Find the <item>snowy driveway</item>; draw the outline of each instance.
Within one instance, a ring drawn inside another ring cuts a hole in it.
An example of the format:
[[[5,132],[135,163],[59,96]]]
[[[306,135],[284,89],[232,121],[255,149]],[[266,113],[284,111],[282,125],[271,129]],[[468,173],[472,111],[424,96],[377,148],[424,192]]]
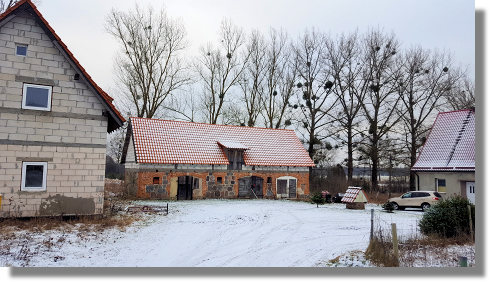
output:
[[[377,206],[368,204],[366,210],[346,210],[343,204],[331,204],[317,207],[309,203],[267,200],[202,200],[197,201],[170,202],[170,212],[168,216],[158,215],[149,216],[148,220],[138,222],[124,232],[113,230],[107,231],[93,239],[71,241],[52,253],[45,253],[31,261],[30,266],[220,266],[253,266],[257,267],[278,266],[319,266],[340,255],[356,250],[365,250],[369,241],[370,219],[370,209],[374,207],[377,221],[387,226],[392,222],[398,223],[400,235],[416,232],[418,222],[423,212],[413,211],[399,212],[392,214],[385,213]],[[162,205],[167,203],[154,201],[143,204]],[[53,261],[53,256],[63,256],[63,260]]]

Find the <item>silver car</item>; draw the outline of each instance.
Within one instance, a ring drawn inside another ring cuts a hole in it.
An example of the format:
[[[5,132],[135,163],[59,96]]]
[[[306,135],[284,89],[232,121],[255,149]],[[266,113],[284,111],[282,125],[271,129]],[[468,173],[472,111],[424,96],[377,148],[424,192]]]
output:
[[[425,211],[433,205],[437,203],[438,201],[442,200],[441,194],[435,191],[411,191],[404,194],[399,197],[390,198],[388,201],[392,203],[394,210],[402,210],[409,207],[412,208],[420,208]]]

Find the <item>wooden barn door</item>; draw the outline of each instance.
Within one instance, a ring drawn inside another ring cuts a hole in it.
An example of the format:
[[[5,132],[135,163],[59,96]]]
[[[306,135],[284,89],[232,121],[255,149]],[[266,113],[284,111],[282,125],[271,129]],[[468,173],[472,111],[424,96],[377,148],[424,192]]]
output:
[[[246,198],[250,197],[250,192],[251,178],[249,177],[239,178],[239,187],[238,196],[242,198]]]
[[[288,180],[286,179],[278,179],[277,182],[277,196],[281,198],[283,198],[287,197],[287,186]]]
[[[192,189],[193,177],[189,176],[182,176],[178,177],[178,183],[177,200],[192,200]]]
[[[255,198],[256,195],[258,199],[263,197],[263,178],[254,176],[252,176],[251,179],[251,189],[255,194],[254,196],[252,193],[251,197]]]
[[[296,190],[297,186],[296,183],[297,183],[296,179],[289,179],[289,198],[296,198]]]

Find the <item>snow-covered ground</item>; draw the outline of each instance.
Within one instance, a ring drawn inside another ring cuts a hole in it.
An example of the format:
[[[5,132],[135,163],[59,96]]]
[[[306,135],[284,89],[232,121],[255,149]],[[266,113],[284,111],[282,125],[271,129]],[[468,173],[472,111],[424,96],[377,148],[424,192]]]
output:
[[[417,233],[417,224],[423,213],[419,211],[408,211],[392,213],[383,212],[379,206],[367,204],[366,210],[347,210],[343,204],[328,204],[318,208],[312,204],[300,202],[265,200],[200,200],[190,201],[169,202],[169,215],[143,215],[144,219],[136,222],[124,231],[113,229],[81,235],[77,232],[47,231],[37,234],[30,234],[29,240],[22,239],[26,231],[17,231],[10,254],[0,255],[0,265],[25,266],[227,266],[241,267],[300,266],[332,266],[331,260],[340,257],[336,266],[370,266],[361,255],[352,256],[365,250],[368,244],[370,231],[370,211],[372,207],[375,211],[376,225],[388,228],[391,223],[397,223],[399,236],[410,236]],[[39,249],[27,260],[23,259],[23,253],[36,247]],[[149,205],[167,205],[164,201],[136,202],[134,203]],[[50,242],[57,247],[48,248]],[[345,257],[354,257],[346,262]]]

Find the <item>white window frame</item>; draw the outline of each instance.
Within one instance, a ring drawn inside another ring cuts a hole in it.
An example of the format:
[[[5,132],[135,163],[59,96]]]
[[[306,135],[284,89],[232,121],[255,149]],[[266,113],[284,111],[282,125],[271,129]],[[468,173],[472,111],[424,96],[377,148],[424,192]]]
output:
[[[23,91],[22,108],[24,109],[39,110],[46,111],[50,111],[51,109],[52,86],[42,85],[33,84],[29,84],[25,83],[23,86]],[[27,106],[26,103],[27,89],[28,87],[33,88],[47,89],[48,91],[48,101],[47,106],[46,108],[42,107],[39,107]]]
[[[16,56],[25,57],[27,56],[28,46],[27,44],[16,44],[15,47],[15,52]],[[17,47],[21,46],[19,47],[25,47],[26,49],[26,55],[22,55],[17,53]]]
[[[298,189],[298,180],[296,177],[288,176],[282,176],[277,178],[276,179],[276,197],[284,198],[289,198],[289,186],[290,180],[296,180],[296,189]],[[287,180],[286,189],[286,196],[284,197],[282,195],[284,195],[285,194],[278,194],[277,192],[278,184],[278,180]],[[296,192],[297,194],[297,191]]]
[[[47,162],[23,162],[22,165],[22,178],[21,191],[46,191],[47,170],[48,169],[47,164]],[[43,167],[43,177],[42,186],[40,187],[25,187],[26,171],[26,167],[29,165],[38,165],[36,166],[42,165]]]

